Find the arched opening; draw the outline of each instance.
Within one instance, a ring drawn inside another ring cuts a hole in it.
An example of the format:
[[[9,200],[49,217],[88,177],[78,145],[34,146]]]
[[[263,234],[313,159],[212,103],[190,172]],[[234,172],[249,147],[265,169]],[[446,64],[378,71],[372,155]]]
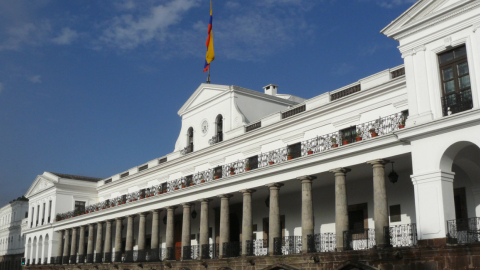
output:
[[[296,268],[288,265],[282,264],[276,264],[269,266],[263,269],[264,270],[299,270]]]
[[[455,220],[447,220],[447,234],[448,238],[451,243],[469,243],[473,241],[478,241],[478,234],[480,234],[480,158],[480,149],[476,144],[466,141],[461,141],[453,144],[445,150],[440,161],[440,169],[445,172],[454,172],[453,191],[453,196],[455,215]]]
[[[25,248],[25,254],[24,252],[27,262],[25,263],[29,264],[29,261],[31,257],[31,248],[32,242],[31,238],[29,238],[27,244]]]
[[[36,236],[33,241],[32,248],[32,252],[31,256],[32,260],[31,262],[33,266],[36,262],[37,252],[37,241]]]
[[[216,119],[215,124],[216,122],[216,136],[217,142],[222,142],[223,140],[223,117],[221,114],[217,116]]]
[[[48,257],[49,243],[49,237],[48,233],[45,237],[43,247],[43,255],[44,259],[42,260],[46,260],[43,262],[48,262],[48,259],[49,255]]]
[[[37,258],[36,260],[37,264],[41,264],[43,260],[43,237],[41,236],[39,237],[38,246],[38,253]]]
[[[193,133],[193,129],[194,128],[190,127],[187,132],[187,151],[188,153],[193,152],[194,148],[194,143],[193,138],[194,140]]]

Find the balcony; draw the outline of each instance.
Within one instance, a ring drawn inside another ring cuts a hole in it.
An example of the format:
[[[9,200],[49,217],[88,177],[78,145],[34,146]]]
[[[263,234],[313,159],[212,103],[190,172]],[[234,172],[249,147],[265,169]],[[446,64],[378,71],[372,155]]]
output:
[[[445,96],[441,98],[442,106],[443,116],[447,116],[453,114],[459,113],[473,108],[472,95],[470,89],[450,94]]]
[[[480,217],[475,217],[473,218],[463,219],[459,219],[447,221],[447,244],[463,244],[480,243]]]

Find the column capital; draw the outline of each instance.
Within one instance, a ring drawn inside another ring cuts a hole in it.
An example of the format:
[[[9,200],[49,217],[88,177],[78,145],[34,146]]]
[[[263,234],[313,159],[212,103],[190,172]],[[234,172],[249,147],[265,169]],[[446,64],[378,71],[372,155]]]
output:
[[[245,194],[249,194],[247,193],[251,194],[257,191],[254,189],[242,189],[244,190],[240,190],[239,192]]]
[[[214,200],[210,198],[202,198],[204,199],[200,199],[197,201],[204,203],[208,203]]]
[[[146,211],[148,212],[141,212],[137,215],[142,216],[146,216],[151,212]]]
[[[374,166],[377,165],[385,166],[383,165],[390,163],[390,161],[385,159],[374,159],[376,160],[367,161],[366,163]]]
[[[116,220],[119,221],[117,220],[123,221],[124,219],[124,217],[118,217],[114,219]]]
[[[264,185],[268,187],[271,189],[278,189],[283,186],[285,185],[282,183],[272,183]]]
[[[151,210],[151,212],[155,213],[159,213],[163,211],[163,209],[153,209],[155,210]]]
[[[184,208],[188,208],[192,206],[193,205],[195,204],[191,202],[187,202],[179,204]]]
[[[349,168],[340,167],[340,168],[333,169],[329,171],[329,172],[333,173],[337,175],[338,174],[343,174],[343,175],[351,171],[351,169]]]
[[[316,176],[306,175],[305,176],[301,176],[296,178],[297,179],[303,181],[305,180],[312,181],[318,178]]]
[[[166,206],[165,209],[168,210],[173,210],[173,211],[179,206]]]
[[[104,222],[108,223],[112,223],[114,220],[115,219],[108,219]]]
[[[234,196],[232,195],[234,194],[220,194],[222,195],[218,195],[216,196],[223,199],[224,198],[228,199]]]

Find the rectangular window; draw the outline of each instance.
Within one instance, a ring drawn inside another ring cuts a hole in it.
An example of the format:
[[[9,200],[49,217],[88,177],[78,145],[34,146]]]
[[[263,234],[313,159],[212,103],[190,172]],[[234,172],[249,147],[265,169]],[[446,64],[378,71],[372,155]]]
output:
[[[138,170],[141,171],[148,169],[148,164],[142,166],[140,166]]]
[[[301,157],[301,143],[295,143],[297,144],[288,145],[287,148],[287,159],[292,159],[296,158]]]
[[[349,231],[353,231],[355,233],[363,233],[365,228],[366,230],[368,227],[368,212],[367,203],[361,203],[363,204],[350,205],[349,204],[348,209]]]
[[[246,167],[246,171],[247,169],[249,170],[253,170],[258,168],[258,155],[256,156],[254,156],[247,159]]]
[[[52,209],[52,200],[50,200],[49,202],[49,206],[48,210],[49,208],[48,217],[49,221],[50,221]]]
[[[85,211],[85,204],[87,204],[83,201],[75,201],[75,212],[78,213],[76,212],[84,213]]]
[[[356,140],[356,126],[352,126],[352,127],[347,128],[340,131],[340,134],[342,138],[342,144],[344,144],[344,142],[351,143],[355,142]]]
[[[112,179],[111,178],[106,180],[105,179],[104,184],[107,184],[112,182]]]
[[[440,74],[443,92],[442,103],[442,107],[444,116],[468,110],[473,108],[470,80],[469,70],[466,49],[465,45],[464,45],[438,55]]]
[[[46,219],[45,218],[45,216],[46,212],[45,214],[46,210],[46,203],[43,203],[43,213],[42,220]]]
[[[185,177],[186,185],[186,186],[190,186],[193,185],[193,175],[189,175]]]
[[[400,222],[401,220],[401,209],[400,205],[391,205],[390,208],[390,222]]]
[[[125,172],[124,174],[123,172],[120,176],[120,178],[125,178],[123,177],[129,176],[129,172]]]
[[[218,179],[222,178],[222,166],[217,166],[219,167],[214,168],[214,179]]]

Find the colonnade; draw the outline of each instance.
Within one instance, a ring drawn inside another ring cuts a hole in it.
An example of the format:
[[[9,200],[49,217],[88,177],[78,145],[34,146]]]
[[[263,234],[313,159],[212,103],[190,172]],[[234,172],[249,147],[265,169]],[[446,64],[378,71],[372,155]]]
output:
[[[138,241],[138,257],[136,261],[151,260],[159,260],[159,214],[162,209],[155,209],[151,211],[126,216],[127,221],[125,250],[122,254],[122,221],[124,217],[116,218],[115,223],[116,224],[114,261],[133,261],[133,226],[135,217],[139,216]],[[85,254],[87,263],[107,261],[112,261],[112,249],[111,244],[113,219],[79,227],[79,237],[80,243],[84,243],[86,226],[89,230],[86,254],[83,245],[79,245],[78,253],[80,262],[84,262]],[[367,162],[373,166],[374,205],[374,218],[377,246],[382,247],[386,245],[383,235],[383,228],[389,225],[384,172],[384,167],[388,160],[379,159]],[[348,168],[337,168],[330,171],[335,177],[335,209],[336,243],[337,252],[344,250],[344,240],[343,232],[349,230],[347,194],[346,190],[346,174],[351,170]],[[314,216],[312,196],[312,182],[317,178],[313,176],[303,176],[295,179],[300,181],[302,189],[302,209],[301,213],[302,235],[302,253],[310,252],[314,231]],[[269,255],[277,255],[279,247],[275,240],[281,238],[281,232],[279,198],[282,183],[271,183],[266,185],[269,189],[269,232],[268,236],[269,246]],[[241,254],[245,256],[252,255],[249,247],[252,243],[253,235],[252,208],[252,199],[255,189],[245,189],[238,191],[242,194],[243,200],[242,231]],[[230,241],[229,201],[233,194],[219,194],[220,202],[219,253],[219,258],[226,257]],[[210,198],[200,199],[201,204],[199,246],[199,259],[206,259],[209,255],[209,221],[208,217]],[[61,240],[65,236],[64,244],[58,246],[57,254],[61,254],[64,263],[75,262],[77,253],[77,228],[58,231]],[[182,258],[188,257],[190,251],[191,217],[190,210],[193,202],[181,203],[183,211],[181,246]],[[166,211],[166,260],[175,260],[174,231],[174,212],[177,206],[167,206]],[[146,216],[152,213],[151,246],[146,248]],[[93,254],[94,236],[94,226],[98,227],[95,245],[95,254]],[[105,225],[105,244],[103,247],[103,229]],[[73,232],[70,243],[70,232]],[[58,263],[61,258],[57,258]]]

